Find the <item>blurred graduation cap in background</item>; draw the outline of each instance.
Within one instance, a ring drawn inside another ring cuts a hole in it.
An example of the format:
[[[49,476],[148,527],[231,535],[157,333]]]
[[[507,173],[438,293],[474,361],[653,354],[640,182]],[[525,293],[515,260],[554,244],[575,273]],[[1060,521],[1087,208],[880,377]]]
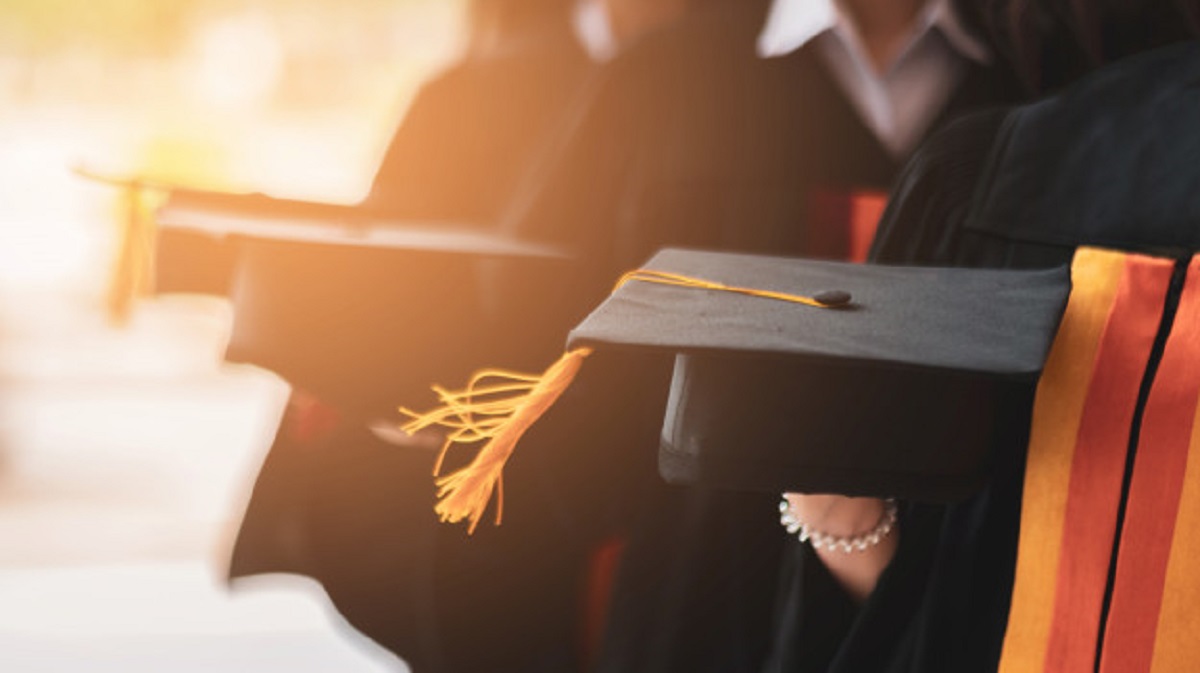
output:
[[[485,272],[487,262],[501,263],[510,274],[560,275],[570,258],[563,250],[523,239],[490,224],[420,221],[390,217],[363,207],[295,207],[277,201],[261,206],[252,196],[222,204],[209,199],[195,204],[186,192],[172,197],[158,212],[159,225],[237,238],[240,258],[230,291],[235,313],[226,360],[263,366],[355,415],[386,418],[394,412],[395,402],[423,388],[428,381],[467,375],[477,354],[510,362],[518,335],[497,333],[507,312],[520,312],[510,301],[499,302]],[[539,358],[553,346],[536,350]]]
[[[343,412],[366,419],[394,414],[395,402],[423,391],[428,381],[465,377],[478,357],[513,362],[512,353],[523,350],[516,342],[537,340],[529,331],[500,330],[501,321],[523,312],[525,298],[497,301],[491,262],[503,265],[506,278],[535,276],[529,283],[549,288],[551,278],[561,278],[572,256],[558,247],[533,241],[489,223],[439,221],[397,217],[370,204],[346,205],[279,198],[256,192],[227,192],[190,188],[152,179],[115,176],[79,166],[78,175],[125,189],[129,197],[129,219],[111,294],[113,307],[134,295],[135,287],[171,275],[153,267],[188,260],[188,254],[164,259],[153,251],[163,231],[194,235],[188,246],[236,242],[236,264],[230,259],[228,292],[235,312],[226,360],[254,364],[278,373],[293,384],[338,405]],[[551,329],[542,348],[529,347],[538,361],[555,350]],[[212,263],[212,255],[196,255],[194,259]]]
[[[217,238],[231,236],[331,245],[464,254],[482,256],[542,258],[561,258],[566,256],[565,252],[548,245],[516,238],[477,224],[417,220],[395,217],[368,207],[280,199],[257,193],[238,194],[175,189],[157,212],[159,226],[193,231]]]
[[[614,292],[568,335],[568,353],[542,376],[503,380],[505,372],[481,372],[463,392],[438,390],[446,406],[425,414],[414,414],[409,430],[440,424],[450,429],[450,441],[489,441],[469,467],[440,478],[443,500],[437,505],[444,520],[468,519],[473,527],[486,509],[494,482],[520,434],[554,403],[593,349],[655,351],[676,359],[662,435],[659,472],[670,481],[742,490],[824,492],[944,501],[964,497],[977,486],[987,466],[991,432],[1015,420],[1002,400],[1013,389],[1032,391],[1053,339],[1070,288],[1069,270],[991,270],[879,266],[738,254],[665,249],[620,282]],[[612,400],[595,414],[621,414],[620,400]]]
[[[387,416],[406,394],[405,382],[463,376],[470,369],[461,353],[474,352],[517,366],[531,366],[559,348],[553,328],[541,340],[530,330],[499,330],[486,316],[524,313],[527,289],[561,286],[566,255],[518,236],[523,204],[555,167],[594,95],[598,65],[589,60],[570,30],[569,4],[540,0],[498,3],[488,0],[472,4],[482,21],[470,27],[514,47],[472,52],[422,84],[392,136],[366,197],[357,204],[339,204],[197,189],[134,176],[115,176],[84,168],[79,174],[124,188],[129,212],[109,296],[110,313],[123,319],[132,298],[156,292],[197,292],[230,296],[235,317],[226,359],[265,367],[354,416]],[[551,316],[570,300],[553,297],[540,316]]]

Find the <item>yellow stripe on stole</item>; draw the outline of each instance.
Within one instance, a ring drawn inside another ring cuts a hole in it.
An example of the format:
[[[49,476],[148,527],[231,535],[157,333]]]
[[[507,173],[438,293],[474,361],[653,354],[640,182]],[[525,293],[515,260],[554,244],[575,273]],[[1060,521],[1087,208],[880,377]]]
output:
[[[1125,267],[1125,254],[1089,248],[1078,249],[1072,265],[1072,293],[1037,389],[1029,443],[1013,595],[998,673],[1033,673],[1043,668],[1054,609],[1054,597],[1063,526],[1076,439],[1100,341]]]
[[[1150,673],[1171,673],[1195,670],[1200,652],[1200,404],[1192,419],[1185,473],[1169,558]],[[1196,336],[1200,328],[1200,256],[1195,256],[1189,266],[1187,287],[1171,335],[1192,344],[1193,353],[1200,357],[1200,341]]]
[[[1200,406],[1191,425],[1193,430],[1188,451],[1188,461],[1167,572],[1151,669],[1150,673],[1194,672],[1200,650],[1200,574],[1196,571],[1200,560],[1200,466]]]

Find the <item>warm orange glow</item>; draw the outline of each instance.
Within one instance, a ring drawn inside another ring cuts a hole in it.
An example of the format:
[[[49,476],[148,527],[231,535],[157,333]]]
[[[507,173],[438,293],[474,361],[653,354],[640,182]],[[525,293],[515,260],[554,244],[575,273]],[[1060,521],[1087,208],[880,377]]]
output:
[[[281,37],[269,14],[261,10],[244,12],[221,17],[196,27],[183,63],[185,78],[193,85],[198,101],[222,108],[250,110],[270,99],[282,82],[285,55]]]
[[[0,98],[5,103],[0,132],[5,148],[0,163],[0,290],[18,289],[31,284],[91,290],[115,246],[109,225],[118,197],[80,183],[67,169],[77,162],[120,174],[143,174],[215,189],[255,189],[305,198],[353,202],[365,192],[387,138],[420,80],[458,50],[461,2],[440,0],[352,3],[316,0],[294,3],[263,0],[224,4],[189,1],[158,3],[103,0],[85,4],[24,1],[0,6],[0,20],[21,38],[0,51]]]
[[[218,638],[210,650],[232,657],[212,665],[222,670],[295,671],[395,671],[395,661],[362,651],[362,640],[340,637],[325,599],[287,595],[232,598],[216,582],[234,517],[280,414],[288,385],[263,371],[221,363],[229,328],[229,306],[220,299],[180,296],[141,300],[130,307],[129,321],[119,328],[104,320],[104,302],[124,216],[121,189],[82,178],[71,170],[79,164],[107,174],[147,177],[207,189],[259,190],[298,198],[350,202],[365,193],[384,144],[418,83],[459,48],[460,0],[235,0],[226,3],[207,0],[7,0],[0,4],[0,316],[0,599],[0,642],[34,644],[0,652],[0,670],[174,670],[168,662],[145,655],[158,642],[163,653],[188,638]],[[253,651],[219,646],[226,635],[251,644],[257,636],[282,659],[255,659]],[[294,642],[280,647],[281,634],[294,634]]]

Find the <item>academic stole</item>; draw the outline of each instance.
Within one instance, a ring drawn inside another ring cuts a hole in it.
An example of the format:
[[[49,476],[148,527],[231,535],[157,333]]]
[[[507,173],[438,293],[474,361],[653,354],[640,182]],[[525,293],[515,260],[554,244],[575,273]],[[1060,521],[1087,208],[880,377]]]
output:
[[[887,204],[887,193],[868,189],[817,187],[808,191],[805,225],[804,244],[805,255],[865,263],[877,229]]]
[[[1078,250],[1072,267],[1073,291],[1037,391],[1025,478],[1015,582],[999,673],[1092,673],[1100,656],[1100,673],[1191,671],[1200,654],[1200,254],[1179,270],[1177,260],[1084,248]],[[1180,272],[1186,273],[1175,313],[1148,395],[1141,394],[1147,367],[1163,326],[1169,288]],[[1142,418],[1136,438],[1130,435],[1139,412]]]

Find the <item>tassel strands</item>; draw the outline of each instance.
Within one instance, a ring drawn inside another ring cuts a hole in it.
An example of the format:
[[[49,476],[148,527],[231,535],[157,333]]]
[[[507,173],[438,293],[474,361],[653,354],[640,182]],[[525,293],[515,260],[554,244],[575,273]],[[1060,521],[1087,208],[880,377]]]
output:
[[[412,419],[401,428],[411,434],[430,427],[440,427],[449,431],[434,468],[439,501],[435,509],[441,521],[453,523],[468,520],[468,533],[473,533],[494,493],[498,489],[496,524],[501,522],[503,510],[502,470],[520,438],[557,400],[574,379],[583,361],[593,351],[589,348],[579,348],[566,353],[539,377],[501,370],[486,370],[476,373],[462,391],[451,391],[438,387],[434,387],[442,406],[423,414],[404,408],[399,410]],[[470,464],[448,475],[440,475],[446,452],[455,444],[485,441],[487,442]],[[482,385],[490,380],[502,381],[492,385]]]
[[[122,325],[128,320],[134,300],[151,295],[154,290],[155,241],[157,232],[155,213],[165,200],[171,188],[163,183],[135,177],[117,177],[97,172],[83,166],[75,166],[72,170],[77,176],[121,189],[117,220],[117,249],[107,289],[106,302],[107,316],[113,324]]]
[[[122,324],[128,319],[134,300],[147,296],[153,292],[155,223],[153,214],[163,196],[137,180],[132,180],[122,186],[123,211],[118,238],[119,246],[107,294],[107,307],[110,320],[117,324]]]
[[[523,434],[553,405],[574,379],[583,361],[593,350],[587,347],[570,350],[540,376],[495,369],[484,370],[474,374],[464,389],[455,392],[434,385],[441,406],[422,414],[402,407],[398,410],[410,418],[400,429],[410,435],[431,427],[443,428],[447,434],[434,468],[439,501],[435,507],[441,521],[455,523],[466,519],[473,534],[494,493],[498,490],[496,524],[501,523],[503,510],[503,468]],[[638,269],[622,275],[613,291],[630,281],[636,281],[704,290],[728,292],[766,299],[784,301],[821,308],[844,308],[850,304],[851,294],[838,290],[823,291],[810,296],[735,286],[676,273]],[[469,465],[442,477],[441,472],[446,454],[453,445],[483,442],[487,442]]]

